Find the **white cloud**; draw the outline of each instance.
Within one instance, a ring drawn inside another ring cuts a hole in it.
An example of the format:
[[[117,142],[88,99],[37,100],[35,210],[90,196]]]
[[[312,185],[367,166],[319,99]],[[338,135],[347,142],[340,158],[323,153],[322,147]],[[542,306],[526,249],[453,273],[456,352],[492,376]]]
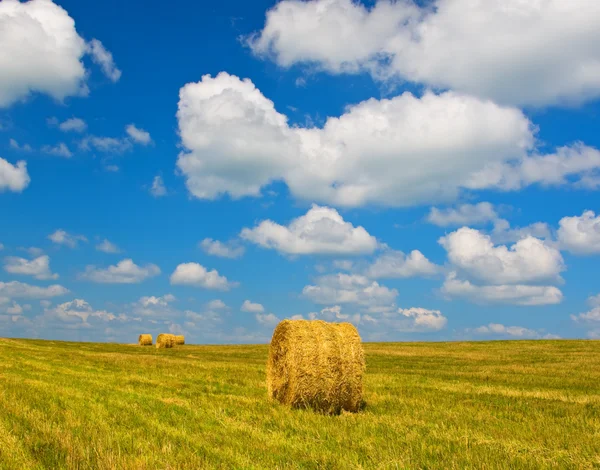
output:
[[[495,220],[499,217],[491,203],[487,202],[483,202],[476,204],[464,204],[444,209],[440,209],[432,207],[427,217],[428,222],[441,227],[484,224]]]
[[[52,285],[45,287],[34,286],[16,281],[12,281],[10,282],[0,282],[0,297],[15,298],[29,298],[46,299],[67,294],[69,290],[59,285]]]
[[[479,327],[472,330],[475,334],[490,335],[495,335],[512,337],[537,339],[539,338],[556,339],[556,335],[542,335],[538,331],[518,326],[507,326],[495,323],[490,323],[490,324]]]
[[[169,305],[177,300],[172,294],[167,294],[163,296],[146,296],[142,297],[132,304],[132,311],[135,316],[167,318],[176,316],[179,313]]]
[[[151,296],[144,296],[139,299],[138,303],[144,307],[157,306],[155,305],[162,306],[166,306],[170,303],[176,300],[172,294],[167,294],[161,297]]]
[[[400,314],[400,319],[407,319],[411,321],[413,325],[412,327],[412,331],[438,331],[446,327],[447,319],[439,310],[430,310],[417,307],[413,307],[408,309],[398,309],[398,313]],[[410,331],[405,327],[404,331]]]
[[[9,141],[9,144],[12,149],[22,152],[30,152],[34,149],[28,144],[20,145],[15,139],[11,138]]]
[[[598,295],[588,297],[588,301],[589,305],[593,307],[600,307],[600,294],[596,294]]]
[[[232,241],[225,243],[210,238],[206,238],[199,243],[199,245],[205,253],[214,256],[233,259],[237,259],[243,256],[245,252],[245,248],[237,243]]]
[[[566,217],[562,218],[559,223],[558,238],[561,248],[576,254],[584,255],[589,254],[596,254],[600,253],[600,215],[596,216],[594,212],[589,210],[583,212],[582,216]]]
[[[80,278],[98,283],[105,283],[128,284],[140,283],[148,278],[156,276],[161,272],[158,266],[152,264],[148,264],[144,266],[138,266],[130,259],[124,259],[117,264],[104,269],[91,265],[87,266],[85,272],[80,274]]]
[[[62,229],[58,229],[53,233],[48,236],[48,239],[52,241],[53,243],[67,246],[71,248],[77,247],[79,241],[87,242],[87,238],[82,235],[73,235],[68,233]]]
[[[113,82],[117,82],[120,78],[122,73],[116,66],[112,55],[103,45],[98,39],[93,39],[89,42],[87,51],[91,55],[94,62],[101,67],[103,74]]]
[[[398,294],[395,289],[390,289],[377,283],[364,276],[359,275],[338,273],[337,274],[322,276],[317,279],[316,285],[308,285],[304,287],[303,292],[304,296],[316,303],[329,305],[349,303],[372,307],[393,304]]]
[[[100,41],[92,40],[88,45],[75,29],[75,22],[63,8],[48,0],[34,0],[23,2],[12,0],[0,1],[0,48],[3,52],[0,56],[0,108],[5,107],[24,99],[33,93],[44,93],[60,101],[69,96],[85,96],[89,92],[86,81],[89,74],[82,61],[83,55],[90,53],[93,59],[114,76],[116,72],[108,60],[111,54],[101,47]]]
[[[350,271],[354,267],[354,263],[352,261],[348,260],[334,260],[332,264],[335,269],[346,271]]]
[[[256,313],[262,313],[265,311],[264,306],[258,303],[254,303],[248,300],[245,300],[241,307],[241,311],[245,312]]]
[[[0,56],[0,68],[3,72],[0,77],[0,107],[5,107],[26,97],[32,92],[47,93],[59,101],[68,96],[88,94],[85,84],[86,71],[81,60],[86,48],[85,42],[77,33],[74,22],[65,10],[50,1],[36,0],[23,3],[12,0],[0,1],[0,43],[3,52]]]
[[[493,229],[490,233],[491,239],[496,243],[506,243],[518,241],[525,238],[532,237],[547,240],[552,240],[552,232],[549,225],[547,223],[537,222],[524,227],[512,228],[507,220],[503,219],[497,219],[494,223]]]
[[[61,142],[53,146],[47,145],[43,146],[41,150],[45,153],[50,155],[57,156],[65,158],[71,158],[73,154],[72,153],[65,143]]]
[[[134,144],[147,145],[151,142],[150,134],[143,130],[136,127],[132,123],[124,128],[127,135],[119,138],[115,137],[106,137],[91,135],[85,137],[79,142],[79,146],[82,150],[86,150],[94,149],[101,152],[111,154],[121,154],[133,149]]]
[[[4,268],[6,272],[13,274],[17,274],[34,276],[37,279],[42,280],[57,279],[59,274],[52,274],[50,267],[50,259],[48,255],[43,255],[32,260],[28,260],[24,258],[16,257],[6,257]]]
[[[436,0],[419,7],[413,2],[379,0],[371,9],[351,0],[320,0],[303,2],[287,0],[278,3],[268,12],[264,30],[248,39],[255,54],[268,56],[285,68],[302,63],[333,73],[359,73],[367,70],[377,80],[407,80],[441,88],[448,88],[503,103],[522,105],[538,105],[586,100],[600,95],[600,51],[592,46],[600,41],[600,4],[589,0],[553,1],[493,0],[489,1],[455,0]]]
[[[534,127],[521,111],[452,92],[437,95],[427,91],[420,99],[409,93],[383,100],[371,99],[348,107],[342,116],[328,118],[322,128],[289,127],[286,116],[276,111],[273,102],[264,97],[251,81],[222,72],[214,78],[206,74],[199,83],[189,83],[181,89],[178,114],[179,130],[185,151],[179,154],[177,165],[186,178],[186,185],[193,196],[203,199],[214,199],[226,193],[235,198],[260,195],[262,188],[274,181],[285,181],[294,196],[303,199],[350,207],[372,203],[395,206],[404,206],[454,199],[463,187],[482,182],[471,176],[493,165],[524,158],[534,144]]]
[[[227,291],[239,284],[237,283],[228,281],[226,277],[222,276],[215,270],[208,271],[205,267],[197,263],[184,263],[177,266],[170,278],[170,282],[174,285],[188,285],[202,288]]]
[[[0,245],[0,251],[4,250],[4,246],[1,242]]]
[[[465,183],[465,187],[471,189],[497,189],[507,191],[519,190],[529,185],[538,184],[545,187],[570,185],[575,188],[594,189],[600,184],[600,151],[580,143],[570,146],[566,146],[556,149],[555,153],[547,155],[533,155],[515,159],[510,162],[493,162],[488,164],[482,169],[471,174]]]
[[[152,141],[150,134],[146,131],[142,129],[138,128],[133,124],[126,125],[126,131],[130,138],[136,142],[143,145],[149,145]]]
[[[407,278],[421,276],[427,277],[434,275],[440,271],[440,267],[432,263],[418,250],[413,250],[408,256],[400,251],[388,250],[374,261],[369,267],[366,272],[367,276],[373,278]]]
[[[59,129],[64,132],[75,132],[80,133],[84,132],[87,128],[87,124],[82,119],[78,118],[71,118],[59,124]]]
[[[565,269],[563,258],[558,250],[533,237],[528,237],[520,240],[509,248],[503,245],[495,246],[489,236],[483,234],[477,230],[464,227],[439,239],[439,243],[448,251],[448,258],[452,264],[471,276],[490,284],[500,285],[505,284],[515,284],[547,280],[560,281],[559,273]]]
[[[220,310],[229,308],[227,306],[222,300],[218,299],[215,299],[207,303],[206,307],[210,310]]]
[[[377,240],[362,227],[355,227],[350,223],[345,221],[335,209],[313,205],[311,209],[303,216],[296,218],[287,226],[283,226],[269,220],[263,221],[253,229],[246,228],[242,230],[241,237],[266,248],[274,249],[282,253],[293,255],[320,254],[335,254],[354,255],[372,253],[377,247]]]
[[[47,308],[44,312],[44,320],[57,320],[62,322],[79,324],[79,326],[86,327],[91,326],[89,321],[94,320],[99,320],[105,322],[116,321],[124,321],[128,319],[124,314],[118,315],[103,310],[99,311],[93,309],[89,303],[82,299],[74,299],[73,301],[62,303],[51,309]]]
[[[152,185],[150,189],[150,193],[155,197],[160,197],[164,196],[168,193],[167,192],[162,176],[158,175],[154,177]]]
[[[600,324],[600,307],[595,307],[588,311],[589,312],[582,313],[578,315],[571,315],[571,320],[582,323],[595,323]]]
[[[108,239],[104,239],[102,242],[96,245],[96,250],[101,252],[114,254],[115,253],[120,253],[120,248],[119,250],[118,246],[113,243],[111,243]]]
[[[260,313],[255,315],[256,320],[261,324],[265,326],[273,326],[277,325],[280,321],[280,319],[272,313],[266,314],[260,314]]]
[[[462,298],[478,303],[499,303],[529,306],[549,305],[561,303],[563,297],[562,292],[557,288],[553,286],[511,285],[487,285],[481,286],[472,284],[470,281],[457,279],[456,273],[452,272],[447,277],[440,291],[449,297]]]
[[[96,136],[88,136],[81,140],[79,145],[81,149],[88,150],[92,147],[101,152],[118,154],[123,153],[133,148],[132,142],[127,138],[102,137]]]
[[[0,158],[0,192],[7,190],[14,192],[21,192],[30,184],[30,178],[26,166],[26,162],[22,160],[13,165],[3,158]]]

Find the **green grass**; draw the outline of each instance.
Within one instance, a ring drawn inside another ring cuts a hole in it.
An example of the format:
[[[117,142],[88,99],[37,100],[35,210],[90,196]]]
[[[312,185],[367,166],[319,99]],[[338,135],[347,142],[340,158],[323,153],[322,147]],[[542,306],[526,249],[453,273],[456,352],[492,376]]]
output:
[[[289,409],[266,399],[265,368],[268,346],[187,346],[169,350],[123,345],[0,339],[0,469],[59,468],[103,469],[266,468],[438,468],[442,469],[489,468],[600,468],[600,341],[535,341],[505,342],[365,344],[367,363],[365,386],[367,408],[362,413],[325,416],[308,411]]]

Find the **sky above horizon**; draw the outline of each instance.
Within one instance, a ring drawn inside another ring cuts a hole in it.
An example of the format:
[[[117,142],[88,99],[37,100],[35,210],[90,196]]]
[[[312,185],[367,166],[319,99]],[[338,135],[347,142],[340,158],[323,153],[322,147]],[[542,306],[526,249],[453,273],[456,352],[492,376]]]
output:
[[[26,337],[65,340],[135,342],[139,333],[183,333],[189,343],[267,343],[277,322],[287,318],[353,322],[365,341],[427,341],[550,338],[600,338],[600,196],[600,3],[583,0],[455,0],[354,2],[350,0],[175,2],[108,0],[104,2],[0,0],[0,337]]]

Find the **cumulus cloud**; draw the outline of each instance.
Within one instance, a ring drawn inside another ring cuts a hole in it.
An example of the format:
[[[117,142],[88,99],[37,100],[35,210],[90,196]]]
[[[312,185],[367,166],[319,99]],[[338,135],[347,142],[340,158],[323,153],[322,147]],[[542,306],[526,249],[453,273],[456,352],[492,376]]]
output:
[[[85,121],[79,118],[70,118],[59,124],[59,129],[64,132],[74,132],[81,133],[86,131],[87,125]]]
[[[4,268],[6,272],[13,274],[28,275],[33,276],[37,279],[42,280],[57,279],[59,274],[52,274],[50,267],[50,259],[48,255],[43,255],[31,260],[19,257],[6,257]]]
[[[9,142],[10,147],[15,150],[21,152],[30,152],[34,149],[28,144],[20,145],[15,139],[11,138]]]
[[[119,250],[118,246],[111,242],[107,239],[104,239],[104,240],[96,245],[96,250],[99,251],[106,253],[114,254],[116,253],[120,253],[120,248]]]
[[[264,306],[258,303],[254,303],[248,300],[245,300],[241,307],[241,311],[245,312],[254,313],[262,313],[265,311]]]
[[[407,319],[411,322],[413,326],[411,331],[438,331],[444,328],[447,323],[446,317],[438,310],[431,310],[415,307],[407,309],[397,309],[401,320]]]
[[[14,0],[5,0],[0,3],[0,41],[2,52],[0,56],[0,107],[6,107],[25,98],[32,93],[44,93],[60,101],[69,96],[84,96],[88,94],[86,82],[88,74],[82,61],[84,54],[90,53],[93,59],[114,76],[116,69],[108,67],[110,53],[102,47],[99,41],[93,40],[88,45],[75,29],[75,22],[63,8],[48,0],[33,0],[25,2]]]
[[[274,249],[282,253],[293,255],[320,254],[336,254],[353,255],[372,253],[377,247],[377,240],[362,227],[355,227],[350,223],[345,221],[335,209],[314,205],[305,215],[292,220],[289,226],[283,226],[269,220],[263,221],[253,229],[246,228],[242,230],[241,237],[265,248]]]
[[[150,134],[146,131],[142,129],[138,128],[133,124],[126,125],[126,131],[130,138],[136,142],[143,145],[149,145],[152,141]]]
[[[504,245],[495,246],[489,237],[474,229],[464,227],[439,239],[439,243],[447,250],[449,261],[463,272],[474,278],[493,285],[514,284],[551,280],[555,281],[560,280],[560,272],[565,269],[563,259],[559,251],[540,240],[532,237],[527,237],[517,242],[509,248]]]
[[[199,243],[199,245],[204,252],[210,255],[224,258],[237,259],[242,257],[245,252],[245,248],[234,241],[231,241],[226,243],[211,239],[212,238],[206,238]]]
[[[47,145],[43,146],[41,151],[49,155],[57,156],[65,158],[71,158],[73,154],[72,153],[65,143],[61,142],[53,146]]]
[[[451,272],[446,279],[440,291],[450,298],[462,298],[477,303],[485,304],[488,303],[497,303],[521,305],[526,306],[536,306],[557,304],[561,302],[563,298],[562,292],[557,288],[553,286],[523,285],[519,284],[503,285],[476,285],[467,280],[459,280],[455,272]]]
[[[586,0],[529,2],[514,0],[473,1],[469,0],[439,0],[419,6],[414,2],[380,0],[371,7],[349,0],[317,0],[304,2],[283,0],[268,11],[264,28],[247,40],[255,54],[269,57],[281,66],[290,67],[295,64],[306,64],[335,74],[368,72],[377,80],[407,80],[438,88],[453,89],[501,103],[520,105],[539,105],[587,100],[600,95],[600,52],[590,45],[600,42],[600,4]]]
[[[304,296],[316,303],[329,305],[338,304],[356,304],[370,307],[374,307],[393,304],[398,294],[397,289],[390,289],[362,275],[338,273],[319,277],[316,281],[316,285],[308,285],[304,287],[303,292]]]
[[[21,192],[30,184],[30,177],[27,171],[26,162],[21,160],[14,165],[2,158],[0,158],[0,192],[6,191]]]
[[[400,251],[388,250],[374,261],[369,267],[366,272],[367,276],[373,278],[394,278],[427,277],[437,274],[441,268],[431,262],[418,250],[414,250],[407,255]]]
[[[228,307],[222,300],[218,299],[213,299],[215,300],[210,301],[206,304],[207,308],[211,310],[217,310],[228,309]]]
[[[422,333],[439,331],[445,328],[447,324],[447,318],[438,310],[431,310],[418,307],[414,307],[405,309],[396,307],[392,305],[382,308],[370,308],[368,312],[348,314],[349,313],[342,313],[342,308],[339,304],[331,307],[327,307],[318,312],[312,312],[307,315],[311,319],[322,319],[328,321],[347,321],[359,326],[369,333],[378,330],[383,330],[387,332]]]
[[[505,243],[514,242],[529,236],[542,239],[552,239],[552,231],[547,223],[537,222],[524,227],[520,227],[512,228],[510,224],[507,220],[500,218],[494,206],[488,202],[483,202],[476,204],[461,204],[457,206],[440,209],[432,207],[427,217],[428,222],[441,227],[458,227],[466,225],[485,225],[492,224],[493,228],[489,233],[492,240],[496,243]]]
[[[370,99],[347,108],[342,116],[328,118],[322,128],[289,127],[286,116],[277,112],[273,104],[251,82],[223,72],[213,78],[206,74],[199,83],[188,83],[180,91],[178,118],[180,134],[185,151],[179,154],[177,165],[186,178],[186,185],[193,196],[204,199],[214,199],[226,193],[235,198],[260,195],[261,188],[274,181],[283,180],[298,198],[351,207],[372,203],[401,206],[451,199],[470,181],[470,176],[492,164],[523,158],[534,144],[533,126],[521,111],[452,92],[437,94],[429,92],[418,98],[409,93],[383,100]]]
[[[117,82],[120,78],[122,73],[116,66],[112,55],[103,45],[98,39],[92,39],[87,46],[87,50],[96,64],[100,66],[103,74],[113,82]]]
[[[596,339],[600,337],[600,294],[588,297],[588,303],[591,308],[589,311],[575,315],[570,316],[572,321],[590,329],[588,336]]]
[[[442,227],[485,224],[495,220],[499,217],[492,204],[488,202],[481,202],[477,204],[462,204],[455,207],[451,207],[443,209],[432,207],[427,217],[428,221],[433,224]]]
[[[472,331],[477,334],[486,335],[494,335],[508,337],[536,339],[542,338],[547,339],[558,339],[559,337],[555,335],[547,334],[545,335],[535,330],[530,329],[518,326],[507,326],[495,323],[490,323],[490,324],[475,328]]]
[[[90,135],[82,139],[79,143],[80,148],[87,151],[92,149],[109,154],[121,154],[133,149],[135,144],[146,146],[151,142],[150,134],[142,129],[137,128],[133,123],[125,127],[126,136],[120,137],[110,137]]]
[[[147,296],[141,297],[138,301],[133,304],[133,312],[135,315],[139,315],[147,317],[166,317],[175,316],[177,312],[170,307],[170,304],[174,302],[177,299],[171,294],[167,294],[163,296]]]
[[[265,326],[273,326],[277,325],[280,321],[280,320],[277,316],[272,313],[266,314],[260,314],[260,313],[255,315],[256,321]]]
[[[125,259],[114,265],[104,269],[91,265],[87,266],[85,272],[78,275],[82,279],[98,283],[132,284],[139,283],[149,278],[156,276],[161,272],[159,267],[153,264],[147,264],[144,266],[138,266],[130,259]]]
[[[60,285],[55,284],[45,287],[40,287],[16,281],[12,281],[10,282],[0,282],[0,297],[13,298],[29,298],[46,299],[67,294],[69,290]]]
[[[589,210],[583,212],[582,216],[566,217],[562,218],[559,223],[558,238],[561,248],[576,254],[583,255],[595,254],[600,253],[600,215],[596,216],[594,212]]]
[[[86,150],[94,149],[101,152],[106,153],[120,154],[130,150],[133,148],[132,141],[128,138],[123,138],[105,137],[90,135],[81,140],[79,146],[82,150]]]
[[[94,320],[103,322],[120,321],[125,321],[129,318],[124,314],[116,315],[110,312],[103,310],[94,310],[89,303],[82,299],[74,299],[73,301],[62,303],[53,308],[48,308],[44,310],[43,321],[57,321],[69,323],[77,327],[91,327],[90,321]]]
[[[48,236],[48,239],[52,241],[53,243],[67,246],[71,248],[76,248],[80,241],[87,242],[87,238],[82,235],[75,235],[67,233],[64,229],[58,229],[53,233]]]
[[[177,266],[170,278],[171,285],[189,285],[206,289],[227,291],[238,285],[238,283],[228,281],[226,277],[221,275],[215,270],[208,271],[205,267],[197,263],[184,263]]]
[[[150,189],[150,193],[155,197],[160,197],[164,196],[168,193],[167,192],[162,176],[158,175],[154,177],[152,185]]]
[[[480,170],[471,174],[465,183],[465,187],[471,189],[495,189],[507,191],[519,190],[530,185],[538,184],[544,187],[552,187],[570,185],[575,188],[596,189],[600,184],[600,151],[580,143],[575,143],[574,145],[559,147],[554,153],[546,155],[531,155],[508,162],[495,162],[487,164]]]

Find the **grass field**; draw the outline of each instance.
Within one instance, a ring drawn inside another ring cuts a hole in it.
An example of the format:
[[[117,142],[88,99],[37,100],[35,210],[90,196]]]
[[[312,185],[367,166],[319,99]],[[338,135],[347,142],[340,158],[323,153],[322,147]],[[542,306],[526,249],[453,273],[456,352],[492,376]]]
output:
[[[532,468],[600,468],[600,341],[531,341],[509,342],[366,344],[367,366],[365,385],[367,407],[364,412],[330,417],[286,407],[267,401],[265,382],[266,346],[186,346],[170,350],[123,345],[0,339],[0,469],[59,468],[127,469],[238,468]]]

